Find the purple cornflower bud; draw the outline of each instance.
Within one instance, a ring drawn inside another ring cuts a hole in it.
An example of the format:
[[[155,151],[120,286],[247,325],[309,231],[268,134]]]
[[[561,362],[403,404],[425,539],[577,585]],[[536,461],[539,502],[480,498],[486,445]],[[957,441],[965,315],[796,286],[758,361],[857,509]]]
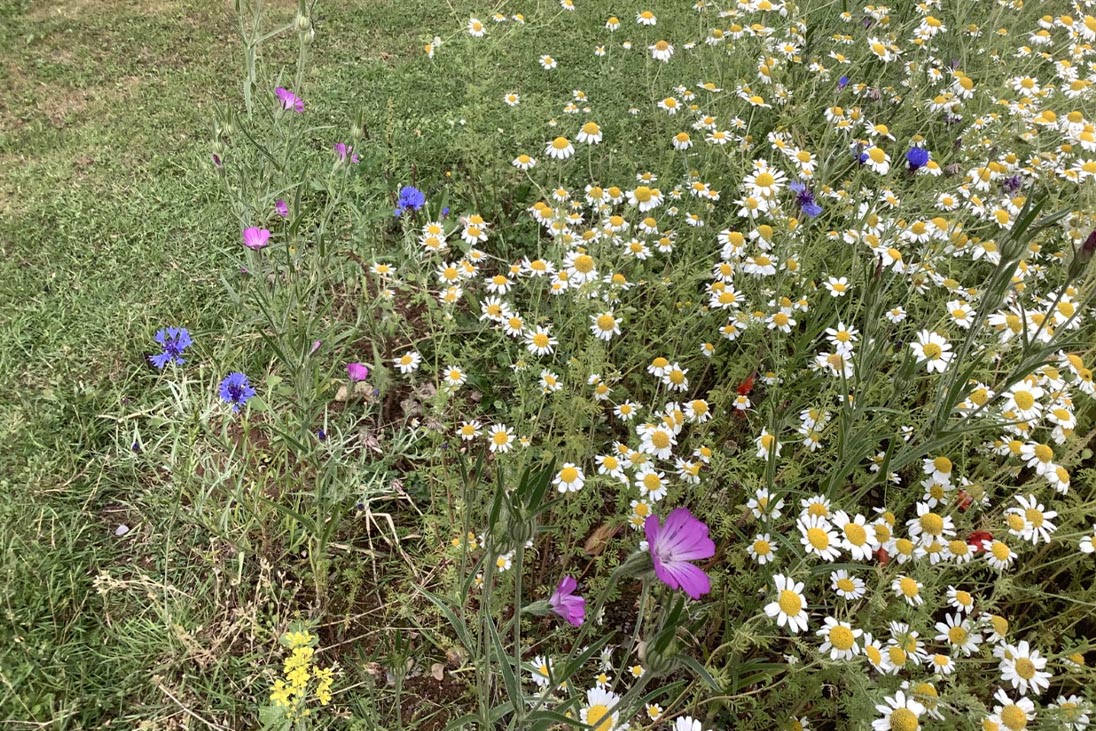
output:
[[[242,236],[244,245],[254,250],[258,250],[267,246],[270,235],[270,231],[262,228],[254,227],[250,227],[243,230]]]

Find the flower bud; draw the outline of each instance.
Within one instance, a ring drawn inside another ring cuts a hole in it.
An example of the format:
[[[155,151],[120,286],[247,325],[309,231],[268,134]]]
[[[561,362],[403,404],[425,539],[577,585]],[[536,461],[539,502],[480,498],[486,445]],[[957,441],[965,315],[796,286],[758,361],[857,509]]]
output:
[[[312,29],[312,24],[309,16],[301,14],[296,17],[296,26],[299,32],[304,33],[309,33]]]
[[[1088,263],[1096,253],[1096,229],[1094,229],[1081,247],[1076,253],[1068,269],[1068,277],[1071,279],[1075,278],[1081,274]]]

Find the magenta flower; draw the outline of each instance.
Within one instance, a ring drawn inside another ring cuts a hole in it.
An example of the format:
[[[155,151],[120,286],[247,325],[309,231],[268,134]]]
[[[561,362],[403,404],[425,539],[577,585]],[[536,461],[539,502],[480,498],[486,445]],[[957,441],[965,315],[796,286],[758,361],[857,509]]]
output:
[[[334,144],[334,148],[338,156],[340,161],[346,161],[349,154],[351,163],[357,163],[360,161],[358,155],[354,152],[352,148],[341,142]]]
[[[299,113],[304,111],[304,102],[292,92],[282,87],[277,87],[275,92],[282,105],[282,109],[295,111]]]
[[[367,366],[359,362],[352,362],[347,364],[347,370],[351,382],[362,381],[368,378],[369,370]]]
[[[714,555],[715,545],[709,537],[707,525],[696,518],[685,508],[677,508],[671,512],[662,525],[656,515],[649,515],[645,523],[645,531],[656,576],[671,588],[684,590],[691,598],[696,599],[710,591],[710,581],[706,573],[688,562],[708,558]]]
[[[278,215],[283,218],[288,218],[289,212],[288,205],[284,199],[278,199],[275,204],[275,210]]]
[[[565,576],[549,599],[549,604],[553,612],[572,625],[577,627],[583,624],[585,616],[585,599],[574,594],[577,587],[577,581],[573,577]]]
[[[243,230],[243,242],[245,246],[254,250],[258,250],[267,246],[270,235],[270,231],[262,228],[250,227]]]

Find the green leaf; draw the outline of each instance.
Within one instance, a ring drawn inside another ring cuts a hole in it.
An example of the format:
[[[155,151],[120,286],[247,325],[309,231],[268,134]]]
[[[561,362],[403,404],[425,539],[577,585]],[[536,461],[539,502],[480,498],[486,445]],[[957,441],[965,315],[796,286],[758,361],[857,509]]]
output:
[[[498,664],[510,699],[522,699],[521,688],[518,680],[510,664],[508,654],[498,634],[497,629],[492,621],[487,621],[486,625],[497,659]]]
[[[479,723],[480,719],[474,714],[466,714],[455,719],[444,727],[443,731],[465,731],[469,728],[475,728]]]
[[[706,668],[699,663],[696,659],[689,655],[681,654],[677,659],[683,666],[690,670],[707,685],[715,691],[721,691],[720,686]]]
[[[440,597],[422,588],[412,584],[412,588],[433,603],[443,615],[454,629],[458,639],[466,650],[470,652],[474,652],[475,648],[467,627],[460,619],[449,605]]]

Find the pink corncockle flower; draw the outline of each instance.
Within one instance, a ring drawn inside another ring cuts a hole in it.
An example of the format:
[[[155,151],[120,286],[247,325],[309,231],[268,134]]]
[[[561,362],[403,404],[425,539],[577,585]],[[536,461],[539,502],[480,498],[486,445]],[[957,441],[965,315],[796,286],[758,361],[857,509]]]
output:
[[[354,152],[352,148],[341,142],[334,144],[334,148],[339,157],[339,161],[346,161],[349,154],[351,164],[360,162],[358,155]]]
[[[275,204],[275,211],[280,217],[284,218],[288,218],[289,212],[288,205],[284,199],[278,199]]]
[[[706,524],[694,517],[687,508],[677,508],[670,513],[661,526],[656,515],[648,516],[645,523],[645,531],[656,576],[671,588],[684,590],[691,598],[696,599],[710,591],[710,580],[706,573],[689,562],[714,556],[715,546],[709,536]]]
[[[256,227],[250,227],[243,230],[243,242],[245,246],[254,250],[258,250],[267,246],[271,234],[269,230]]]
[[[346,366],[350,380],[353,382],[359,381],[363,381],[368,378],[369,370],[367,366],[359,362],[351,362]]]
[[[577,627],[583,624],[585,616],[585,599],[574,594],[577,587],[577,582],[575,578],[569,576],[565,576],[549,599],[549,604],[553,612],[572,625]]]
[[[276,95],[280,101],[283,109],[295,111],[299,113],[304,111],[304,101],[292,92],[282,87],[278,87],[275,91]]]

